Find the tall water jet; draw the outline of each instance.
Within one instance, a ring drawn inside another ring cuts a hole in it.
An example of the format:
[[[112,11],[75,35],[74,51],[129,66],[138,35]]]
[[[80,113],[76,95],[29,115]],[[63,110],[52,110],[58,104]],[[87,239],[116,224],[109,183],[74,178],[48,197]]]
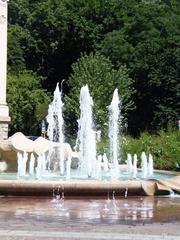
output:
[[[69,180],[71,176],[71,160],[69,157],[66,164],[66,180]]]
[[[24,150],[23,157],[22,161],[23,160],[22,174],[24,177],[26,174],[26,167],[28,159],[28,152],[27,154]]]
[[[80,112],[81,110],[80,118],[78,121],[78,138],[80,157],[80,173],[89,177],[95,177],[96,173],[96,134],[94,129],[93,116],[93,101],[91,96],[90,95],[89,90],[87,85],[86,85],[81,88],[80,95]]]
[[[115,89],[113,96],[112,101],[109,107],[109,132],[110,150],[110,160],[112,164],[112,168],[111,171],[112,175],[111,177],[115,179],[117,179],[119,176],[120,169],[119,168],[118,159],[120,155],[119,150],[120,150],[119,143],[119,128],[120,110],[119,108],[120,102],[118,94],[118,89]]]
[[[133,170],[132,158],[131,154],[128,154],[127,157],[127,173],[130,174],[134,171]]]
[[[54,92],[54,97],[52,102],[49,106],[47,120],[48,124],[47,135],[50,141],[59,142],[60,144],[59,158],[59,162],[60,174],[63,175],[64,175],[64,157],[63,144],[64,140],[63,127],[64,122],[63,117],[63,110],[62,93],[59,89],[59,84],[58,82],[56,88]],[[50,170],[51,160],[52,149],[50,148],[48,159],[48,170]]]
[[[108,161],[108,159],[106,153],[104,153],[103,156],[103,167],[105,172],[108,172],[109,168],[108,170],[108,164],[109,166]]]
[[[29,167],[29,174],[33,176],[34,174],[35,158],[35,157],[33,153],[31,153]]]
[[[149,177],[153,176],[153,158],[151,154],[149,154],[148,163],[148,175]]]
[[[23,154],[19,152],[17,152],[17,178],[19,178],[23,176]]]
[[[137,172],[138,174],[137,167],[137,163],[138,159],[137,158],[137,154],[134,154],[133,161],[133,178],[137,178]]]
[[[36,173],[36,177],[37,179],[41,179],[43,174],[43,160],[44,162],[43,157],[45,156],[41,155],[37,157],[37,162]]]
[[[100,180],[101,178],[101,173],[102,159],[102,155],[98,155],[96,166],[96,178]]]
[[[143,179],[147,178],[148,170],[147,156],[146,156],[145,152],[142,152],[141,159],[142,174],[142,178],[145,178]]]

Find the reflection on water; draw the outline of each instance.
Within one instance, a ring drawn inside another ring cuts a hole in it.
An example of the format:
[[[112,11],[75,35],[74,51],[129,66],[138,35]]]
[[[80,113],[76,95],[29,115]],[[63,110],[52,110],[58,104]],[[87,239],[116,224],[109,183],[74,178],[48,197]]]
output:
[[[156,222],[163,222],[176,220],[180,220],[180,198],[147,197],[132,197],[116,199],[91,199],[83,198],[85,199],[77,198],[71,199],[67,198],[63,199],[62,198],[56,199],[41,197],[0,197],[0,219],[10,219],[15,222],[20,220],[39,221],[66,223],[74,222],[95,224],[99,223],[126,223],[141,222],[145,223]]]

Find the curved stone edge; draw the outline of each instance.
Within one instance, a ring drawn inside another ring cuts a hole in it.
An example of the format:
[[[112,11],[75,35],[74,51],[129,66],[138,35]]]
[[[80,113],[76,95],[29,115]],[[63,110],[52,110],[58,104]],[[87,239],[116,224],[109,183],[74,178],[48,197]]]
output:
[[[18,195],[52,195],[54,189],[56,192],[59,188],[59,192],[64,191],[66,195],[72,196],[91,195],[105,195],[109,192],[115,191],[119,195],[124,195],[127,187],[129,192],[133,195],[138,195],[141,189],[141,185],[138,181],[134,182],[127,183],[126,181],[115,181],[107,182],[93,181],[95,180],[89,181],[87,180],[82,182],[80,181],[72,181],[68,182],[62,181],[41,181],[11,180],[2,180],[0,183],[0,194],[7,195],[5,194]]]
[[[53,189],[56,191],[64,192],[66,196],[107,196],[108,192],[112,192],[115,191],[116,196],[125,196],[126,191],[128,196],[135,196],[139,195],[140,196],[166,195],[170,194],[173,190],[180,194],[180,185],[179,183],[180,179],[179,175],[174,181],[162,180],[138,180],[118,181],[114,181],[104,182],[92,180],[87,180],[82,182],[80,181],[55,181],[19,180],[0,180],[0,194],[3,195],[41,195],[48,196],[46,195],[53,196]],[[177,182],[177,185],[174,183]]]

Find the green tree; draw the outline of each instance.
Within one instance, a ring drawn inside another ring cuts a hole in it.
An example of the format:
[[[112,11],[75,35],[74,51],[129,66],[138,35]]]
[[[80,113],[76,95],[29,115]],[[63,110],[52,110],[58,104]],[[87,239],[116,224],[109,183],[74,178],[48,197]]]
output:
[[[28,44],[28,36],[29,38],[27,31],[23,29],[23,28],[16,24],[17,25],[13,25],[9,28],[8,35],[8,70],[11,72],[19,73],[18,72],[23,70],[26,68],[25,61],[26,52],[26,48]]]
[[[24,134],[29,135],[38,134],[39,128],[40,120],[46,116],[47,112],[48,103],[50,102],[50,98],[46,91],[41,88],[41,78],[35,74],[29,71],[24,71],[16,75],[11,73],[8,75],[7,100],[9,105],[11,120],[10,128],[11,134],[17,131],[22,131]]]
[[[121,66],[119,69],[115,70],[113,65],[109,59],[98,53],[81,56],[76,63],[72,65],[72,73],[68,81],[68,83],[70,90],[69,94],[65,97],[66,105],[66,118],[70,125],[69,129],[73,132],[73,130],[77,129],[77,123],[74,119],[79,119],[79,96],[81,87],[86,84],[89,85],[90,93],[93,97],[97,128],[104,130],[104,124],[106,124],[108,120],[108,111],[107,106],[110,105],[115,88],[118,88],[121,100],[122,100],[122,112],[124,119],[127,119],[130,111],[134,108],[134,104],[132,100],[132,95],[134,94],[134,90],[132,86],[133,80],[129,76],[127,68],[125,66]]]
[[[176,13],[177,9],[171,7],[162,2],[155,2],[140,3],[133,7],[134,15],[127,17],[128,16],[121,17],[125,24],[121,29],[111,32],[106,34],[104,40],[98,46],[98,48],[102,54],[109,57],[112,62],[117,68],[122,64],[126,64],[129,70],[130,75],[135,81],[136,94],[134,97],[136,108],[132,113],[130,117],[130,123],[135,133],[136,129],[143,130],[157,129],[161,127],[166,127],[169,121],[174,121],[178,116],[180,110],[179,95],[180,87],[179,83],[180,51],[180,23],[180,19],[178,14]]]
[[[28,33],[29,42],[26,46],[24,56],[26,67],[34,71],[38,71],[39,74],[47,77],[47,81],[44,82],[45,86],[53,90],[56,82],[64,78],[69,78],[71,64],[77,60],[83,52],[90,53],[94,48],[97,43],[103,39],[105,33],[111,31],[122,24],[117,15],[117,9],[121,9],[122,0],[119,1],[115,0],[111,1],[105,0],[61,0],[63,1],[55,0],[34,1],[18,0],[12,0],[9,6],[9,16],[10,28],[17,24]],[[14,35],[15,41],[17,42],[19,38]],[[23,46],[22,42],[20,45]]]
[[[180,19],[180,2],[177,0],[165,0],[161,1],[139,0],[85,0],[42,0],[44,1],[11,0],[9,4],[9,69],[14,72],[24,69],[30,69],[42,76],[46,76],[46,81],[42,82],[44,87],[51,91],[55,88],[56,82],[69,77],[71,72],[71,65],[77,61],[81,54],[99,51],[111,60],[116,70],[124,64],[128,68],[130,77],[135,80],[134,85],[136,92],[134,95],[134,102],[137,108],[129,114],[129,124],[134,132],[138,131],[155,129],[166,126],[168,121],[177,117],[179,113],[179,79]],[[65,86],[65,93],[69,92],[69,86]]]

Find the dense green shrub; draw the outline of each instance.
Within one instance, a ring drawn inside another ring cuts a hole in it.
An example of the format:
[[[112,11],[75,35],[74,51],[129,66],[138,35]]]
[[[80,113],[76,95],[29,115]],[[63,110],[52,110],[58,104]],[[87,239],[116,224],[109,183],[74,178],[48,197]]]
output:
[[[130,153],[132,156],[137,153],[138,159],[138,167],[140,167],[141,159],[141,155],[143,151],[147,154],[146,155],[152,154],[154,161],[154,168],[164,170],[175,170],[180,171],[180,131],[166,131],[162,130],[155,135],[152,135],[146,132],[142,133],[139,138],[134,138],[130,136],[124,136],[120,138],[121,146],[121,163],[124,164],[127,158],[127,154]],[[108,139],[102,139],[97,145],[97,150],[98,154],[109,153],[108,143]]]
[[[50,97],[47,93],[41,86],[41,78],[34,73],[30,71],[24,71],[18,74],[13,74],[9,73],[8,76],[7,95],[7,99],[10,111],[11,120],[10,127],[10,134],[11,134],[17,131],[21,131],[25,134],[29,135],[33,135],[38,133],[40,129],[40,122],[47,114],[48,105],[50,101]]]
[[[150,152],[153,156],[154,160],[154,167],[158,169],[171,170],[178,170],[177,164],[178,166],[180,163],[180,131],[166,131],[162,130],[156,135],[151,135],[148,133],[142,133],[139,138],[133,138],[129,136],[123,138],[122,145],[122,159],[126,159],[127,152],[128,153],[135,154],[135,152],[138,156],[139,160],[142,152],[143,151],[145,151],[148,155]]]

